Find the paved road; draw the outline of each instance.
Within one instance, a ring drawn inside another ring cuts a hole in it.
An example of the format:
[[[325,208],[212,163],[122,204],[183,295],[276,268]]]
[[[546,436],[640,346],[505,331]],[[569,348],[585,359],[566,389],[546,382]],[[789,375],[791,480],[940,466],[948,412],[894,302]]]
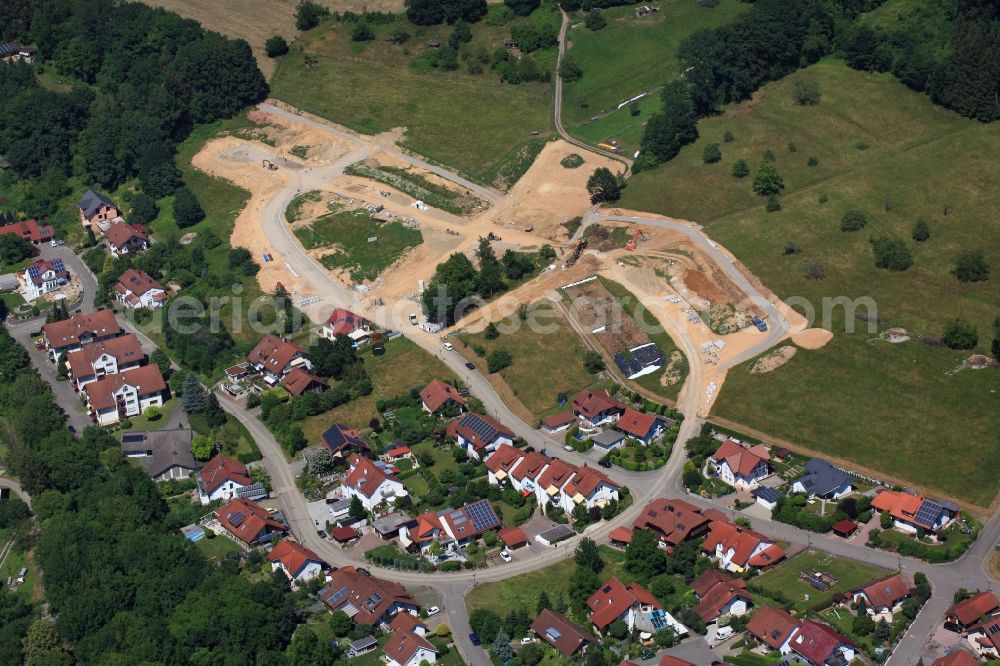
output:
[[[10,490],[15,495],[16,495],[30,507],[31,507],[31,497],[23,489],[17,481],[6,477],[0,477],[0,488],[4,488]]]
[[[564,128],[561,117],[563,102],[563,81],[560,73],[560,67],[565,55],[569,23],[568,15],[560,8],[562,20],[559,36],[559,47],[556,68],[554,103],[554,122],[557,133],[565,140],[574,145],[610,158],[622,163],[625,168],[622,177],[629,177],[633,161],[628,157],[592,146],[571,136]]]

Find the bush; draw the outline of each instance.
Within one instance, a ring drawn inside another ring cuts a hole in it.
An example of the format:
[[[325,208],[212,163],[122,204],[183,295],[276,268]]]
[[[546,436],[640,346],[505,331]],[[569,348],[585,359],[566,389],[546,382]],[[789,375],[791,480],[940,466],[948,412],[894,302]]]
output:
[[[279,35],[275,35],[266,40],[265,47],[266,55],[270,58],[276,58],[284,55],[288,53],[289,47],[285,39]]]
[[[873,250],[876,267],[896,272],[906,271],[913,263],[913,253],[902,240],[896,240],[885,238],[880,238],[873,243]]]
[[[912,238],[914,241],[921,242],[928,240],[930,237],[929,227],[926,221],[919,219],[914,225],[912,232]]]
[[[978,343],[978,333],[976,327],[970,322],[962,318],[956,318],[949,321],[943,335],[943,340],[946,346],[952,349],[961,350],[973,349]]]
[[[766,207],[767,212],[775,212],[781,210],[780,200],[776,194],[769,195]]]
[[[786,256],[798,254],[800,251],[799,246],[794,241],[790,240],[783,246],[782,254]]]
[[[724,134],[723,137],[723,141],[727,143],[733,142],[734,140],[734,136],[732,132],[727,130]]]
[[[205,218],[205,213],[193,192],[186,187],[180,187],[175,191],[174,218],[179,228],[186,228],[194,225],[201,221]]]
[[[742,159],[738,159],[733,165],[731,172],[731,176],[738,178],[744,178],[748,176],[750,172],[747,162]]]
[[[351,40],[357,42],[370,41],[375,38],[375,33],[374,29],[369,22],[365,20],[354,22],[351,33]]]
[[[857,231],[865,227],[869,221],[865,213],[857,210],[848,211],[842,218],[840,226],[841,230],[846,232],[853,231]]]
[[[718,143],[712,143],[705,146],[703,153],[703,162],[706,164],[713,164],[719,162],[722,158],[722,154]]]
[[[965,250],[955,259],[955,267],[953,272],[959,281],[965,283],[985,281],[989,278],[990,268],[981,250]]]
[[[807,166],[812,167],[814,167],[818,165],[818,159],[814,156],[810,156],[807,161]]]
[[[297,7],[295,15],[295,23],[297,30],[306,31],[318,26],[321,20],[330,14],[329,10],[325,7],[309,0],[302,0]]]
[[[488,355],[487,360],[488,370],[491,374],[497,372],[511,365],[513,359],[511,355],[507,350],[501,348],[495,350]]]
[[[603,29],[607,24],[607,19],[604,17],[603,12],[600,8],[594,8],[589,11],[585,20],[585,24],[588,29],[592,31],[597,31]]]
[[[821,98],[821,93],[819,85],[814,79],[803,78],[794,82],[793,87],[793,98],[796,103],[800,105],[815,105],[819,103]]]
[[[814,262],[816,261],[806,264],[803,270],[804,276],[809,279],[818,280],[825,278],[825,266],[820,262]]]
[[[504,5],[512,10],[513,13],[519,16],[527,16],[529,15],[540,6],[540,0],[504,0]]]
[[[158,216],[159,210],[157,203],[152,197],[140,191],[133,197],[131,209],[128,220],[133,224],[145,225],[150,223]]]
[[[759,195],[766,196],[773,194],[777,194],[785,188],[783,179],[777,170],[773,162],[773,156],[770,161],[765,156],[758,168],[755,174],[753,184],[753,191]]]

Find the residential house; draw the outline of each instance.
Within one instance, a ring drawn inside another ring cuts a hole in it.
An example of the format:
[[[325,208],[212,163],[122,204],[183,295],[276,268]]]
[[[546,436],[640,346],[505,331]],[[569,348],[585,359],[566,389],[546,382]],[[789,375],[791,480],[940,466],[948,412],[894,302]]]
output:
[[[485,465],[488,471],[488,480],[491,485],[497,485],[508,479],[512,471],[526,458],[526,454],[521,450],[509,444],[502,444],[485,460]]]
[[[657,666],[697,666],[694,664],[686,660],[670,655],[665,655],[657,662]]]
[[[629,379],[635,379],[644,375],[652,373],[663,367],[666,363],[665,356],[655,343],[649,342],[629,349],[617,352],[614,356],[614,361],[621,373]]]
[[[776,489],[764,486],[759,486],[751,491],[751,496],[755,499],[756,503],[772,511],[776,508],[781,495]]]
[[[954,604],[948,610],[945,617],[945,624],[963,631],[976,624],[985,618],[996,614],[1000,609],[1000,600],[990,589],[973,595]]]
[[[122,336],[88,344],[82,348],[67,354],[65,362],[75,390],[80,391],[83,387],[104,377],[139,367],[146,360],[138,338],[133,333]]]
[[[812,497],[830,500],[837,500],[851,493],[852,489],[851,477],[845,472],[825,460],[817,458],[811,458],[805,465],[806,475],[794,481],[792,488],[793,493],[803,493]]]
[[[796,630],[799,622],[787,612],[771,606],[766,605],[759,608],[750,619],[746,626],[749,636],[773,650],[783,655],[788,654],[791,650],[788,644],[792,635]]]
[[[277,385],[284,376],[296,367],[302,367],[307,370],[311,370],[306,351],[303,347],[274,335],[269,334],[264,336],[253,349],[247,357],[247,361],[257,371],[263,373],[265,381],[272,386]]]
[[[465,448],[470,457],[478,460],[489,454],[502,444],[512,444],[515,437],[513,432],[489,416],[469,413],[448,424],[446,433],[454,438],[459,446]]]
[[[497,530],[503,526],[488,500],[484,499],[456,509],[445,509],[438,511],[429,511],[417,517],[415,526],[411,527],[404,526],[400,530],[400,541],[409,551],[423,551],[430,547],[435,541],[444,547],[463,546],[478,539],[487,532]]]
[[[335,423],[322,434],[321,438],[323,442],[332,453],[337,457],[344,457],[352,452],[356,452],[366,450],[369,448],[366,442],[360,438],[358,431],[349,427],[343,423]]]
[[[140,416],[149,407],[159,407],[163,404],[166,385],[158,367],[153,365],[139,367],[107,376],[88,384],[83,388],[91,418],[99,425],[106,426],[117,424],[124,417]]]
[[[383,649],[387,666],[420,666],[424,664],[432,664],[436,662],[438,651],[425,637],[428,632],[428,626],[408,613],[397,613],[389,624],[393,634]]]
[[[388,540],[397,536],[400,530],[405,526],[415,525],[415,521],[412,517],[404,512],[391,512],[378,517],[370,522],[375,532],[384,540]]]
[[[854,602],[859,603],[863,600],[865,602],[868,614],[877,622],[883,618],[891,624],[894,613],[902,609],[902,602],[910,596],[910,588],[898,574],[872,581],[859,589],[852,592]]]
[[[521,528],[515,527],[508,527],[498,530],[498,538],[504,543],[508,551],[517,550],[528,545],[528,538],[525,532]]]
[[[608,423],[612,423],[620,417],[625,408],[623,404],[613,399],[606,390],[596,391],[589,389],[583,389],[574,396],[572,403],[572,411],[580,419],[581,427],[589,429]]]
[[[84,345],[105,340],[119,336],[122,330],[112,310],[99,310],[91,313],[73,315],[69,319],[44,325],[41,330],[48,350],[50,360],[55,361],[61,354],[81,349]]]
[[[577,471],[576,467],[558,458],[552,458],[544,470],[537,478],[537,482],[534,489],[537,502],[544,514],[549,503],[562,507],[565,511],[571,511],[574,507],[571,498],[567,497],[565,490]]]
[[[320,329],[320,335],[332,341],[339,335],[346,335],[351,339],[354,346],[358,346],[368,340],[373,330],[369,322],[351,311],[341,308],[336,308]]]
[[[239,498],[252,499],[261,499],[267,495],[266,491],[263,485],[253,481],[245,465],[237,460],[224,456],[216,456],[203,465],[196,478],[197,487],[201,504],[206,505],[213,501]]]
[[[272,548],[268,556],[272,566],[272,571],[281,571],[295,585],[306,582],[322,574],[327,565],[316,553],[300,544],[289,540],[282,540]]]
[[[288,531],[287,527],[273,518],[266,509],[255,502],[245,499],[234,499],[216,510],[214,514],[220,525],[238,542],[248,548],[264,543],[270,543],[276,534],[284,533]]]
[[[843,636],[827,624],[811,620],[802,620],[799,624],[788,643],[790,649],[815,666],[846,666],[855,658],[855,647]]]
[[[967,635],[967,641],[980,657],[990,660],[1000,658],[1000,618],[993,616],[969,628]]]
[[[770,474],[770,469],[768,463],[769,455],[765,446],[759,444],[751,447],[747,447],[731,439],[726,439],[711,458],[718,469],[720,479],[727,484],[736,488],[742,488],[751,489],[756,487],[760,481]]]
[[[381,456],[381,459],[388,463],[392,464],[404,460],[409,460],[413,462],[415,458],[411,448],[399,440],[397,440],[392,443],[390,448]]]
[[[740,616],[745,614],[752,603],[750,595],[746,590],[746,584],[744,580],[730,576],[716,569],[709,569],[692,582],[691,586],[698,598],[698,603],[693,609],[706,624],[710,624],[725,616]]]
[[[108,228],[114,221],[121,221],[121,209],[107,197],[93,190],[87,190],[78,203],[83,227],[91,230],[95,226],[102,232]]]
[[[126,456],[144,466],[152,479],[156,482],[190,478],[201,466],[191,453],[192,430],[183,428],[171,428],[162,430],[153,430],[140,433],[127,433],[122,436],[121,449]]]
[[[638,518],[634,522],[634,528],[651,530],[658,534],[663,547],[671,547],[689,539],[696,538],[708,532],[710,521],[697,508],[684,500],[660,498],[646,504]]]
[[[320,594],[320,599],[326,606],[330,612],[340,610],[346,613],[355,623],[373,626],[388,626],[396,614],[405,612],[414,615],[418,614],[419,606],[403,585],[376,577],[361,574],[352,566],[346,566],[329,573],[330,582]]]
[[[637,439],[644,445],[648,445],[662,434],[665,428],[665,421],[656,415],[642,412],[629,407],[625,409],[621,416],[616,423],[615,427],[630,437]]]
[[[333,540],[342,545],[356,541],[361,538],[361,533],[352,527],[348,526],[342,526],[330,530],[329,537]]]
[[[679,635],[687,634],[687,628],[675,620],[670,614],[665,612],[662,606],[651,592],[637,583],[623,584],[614,576],[598,589],[587,601],[590,619],[596,630],[603,631],[614,621],[620,619],[627,624],[629,631],[636,629],[653,633],[659,629],[670,626]]]
[[[13,42],[0,44],[0,61],[5,62],[25,62],[32,65],[37,50],[33,47],[23,46]]]
[[[955,649],[947,655],[937,659],[933,662],[931,666],[979,666],[979,660],[966,651],[959,649]]]
[[[576,421],[576,417],[571,411],[566,411],[544,417],[540,420],[541,428],[547,432],[552,433],[557,433],[569,429]]]
[[[616,527],[609,534],[610,545],[614,547],[623,549],[626,548],[633,538],[634,534],[634,530],[624,527]]]
[[[119,257],[137,253],[148,249],[150,242],[144,230],[140,227],[123,222],[112,222],[105,231],[105,237],[109,249],[114,256]]]
[[[162,285],[146,273],[135,269],[129,268],[121,275],[113,288],[114,299],[125,307],[131,309],[138,309],[142,308],[155,309],[163,307],[168,297],[166,291]]]
[[[603,508],[611,501],[618,501],[620,486],[600,471],[585,465],[577,469],[575,473],[564,489],[565,507],[570,506],[567,501],[572,500],[574,507],[581,504],[590,509],[596,506]]]
[[[871,505],[874,509],[889,513],[893,519],[894,527],[902,531],[917,534],[924,532],[934,534],[948,526],[959,514],[959,507],[949,502],[932,500],[903,491],[881,490],[873,499]]]
[[[382,467],[370,460],[355,453],[349,456],[350,470],[343,483],[343,488],[349,497],[358,497],[367,511],[372,511],[381,504],[392,504],[396,498],[408,494],[402,483]]]
[[[717,521],[712,523],[710,530],[702,545],[703,550],[715,558],[719,567],[724,570],[739,574],[750,568],[762,569],[777,563],[785,557],[784,551],[771,539],[754,531],[726,521]]]
[[[21,291],[26,301],[31,302],[45,294],[55,292],[69,281],[69,273],[66,269],[61,259],[55,259],[51,261],[39,258],[28,264],[19,278],[21,285]]]
[[[531,630],[539,637],[567,657],[572,657],[584,654],[588,646],[596,642],[596,638],[573,623],[562,614],[550,609],[543,609],[531,626]]]
[[[321,393],[329,388],[328,384],[315,374],[306,370],[301,367],[293,367],[281,380],[280,384],[291,396],[299,396],[308,393]]]
[[[34,245],[39,245],[43,243],[50,242],[55,239],[55,231],[53,226],[49,225],[39,225],[35,219],[28,219],[7,224],[0,227],[0,235],[13,235],[28,241]]]
[[[858,523],[846,519],[837,522],[831,527],[831,531],[836,535],[846,539],[854,535],[857,531],[859,527]]]
[[[627,435],[623,432],[613,429],[608,429],[598,433],[589,439],[599,451],[606,453],[623,445],[627,439]]]
[[[350,660],[376,650],[378,646],[378,641],[370,634],[358,639],[349,641],[348,648],[345,652],[345,657]]]
[[[466,401],[457,388],[438,379],[434,379],[419,392],[424,411],[433,414],[443,411],[452,414],[456,409],[460,412],[466,408]]]
[[[526,454],[509,474],[508,479],[512,487],[526,495],[534,492],[539,478],[551,462],[551,458],[537,451],[534,451]]]

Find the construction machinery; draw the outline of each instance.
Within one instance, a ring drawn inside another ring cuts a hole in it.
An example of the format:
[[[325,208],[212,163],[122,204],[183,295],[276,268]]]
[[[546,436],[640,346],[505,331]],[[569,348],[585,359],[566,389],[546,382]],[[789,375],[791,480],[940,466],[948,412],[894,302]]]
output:
[[[641,228],[637,228],[633,235],[632,239],[626,244],[626,249],[630,251],[634,251],[636,249],[638,242],[644,238],[645,234],[645,230]]]
[[[262,167],[269,170],[273,171],[278,169],[278,166],[269,160],[264,158],[262,161]]]

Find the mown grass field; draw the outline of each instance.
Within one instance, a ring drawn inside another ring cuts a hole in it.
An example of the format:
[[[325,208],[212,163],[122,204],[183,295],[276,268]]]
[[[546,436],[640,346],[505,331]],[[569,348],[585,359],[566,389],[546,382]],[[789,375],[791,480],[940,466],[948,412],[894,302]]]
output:
[[[521,173],[507,173],[504,182],[493,182],[505,162],[518,166],[521,149],[539,142],[531,139],[533,130],[546,134],[552,129],[551,107],[552,85],[547,83],[503,84],[487,64],[480,75],[469,74],[463,59],[457,72],[420,71],[411,65],[433,41],[447,43],[450,26],[415,27],[400,16],[395,22],[375,26],[377,35],[374,41],[359,43],[350,41],[350,24],[328,21],[300,38],[289,55],[283,57],[271,82],[272,95],[295,106],[366,133],[379,133],[402,127],[408,130],[401,144],[426,157],[455,168],[476,179],[500,186],[510,186]],[[483,45],[490,53],[510,35],[510,26],[494,27],[481,22],[473,26],[473,46]],[[400,26],[412,36],[404,45],[392,45],[387,36]],[[551,68],[555,62],[554,48],[535,56],[539,66]],[[316,59],[316,65],[306,67],[306,55]]]
[[[755,585],[784,594],[794,605],[794,610],[801,614],[807,610],[822,603],[831,601],[834,595],[839,592],[848,592],[889,573],[882,569],[811,550],[807,550],[752,580],[751,585]],[[837,578],[837,584],[823,592],[800,580],[799,576],[802,571],[819,571]],[[766,598],[756,594],[758,606],[768,602]],[[802,595],[808,595],[809,599],[804,599]]]
[[[376,408],[377,400],[408,393],[411,388],[422,388],[431,380],[437,378],[449,382],[454,376],[440,360],[426,352],[411,341],[401,337],[387,342],[383,356],[375,356],[364,350],[361,354],[368,374],[375,388],[371,394],[352,401],[323,414],[312,417],[302,423],[303,430],[310,443],[318,442],[321,434],[334,422],[343,422],[354,428],[365,428],[372,417],[378,416]]]
[[[951,274],[955,256],[964,249],[982,249],[995,271],[1000,267],[1000,229],[994,222],[1000,172],[995,156],[1000,150],[1000,125],[983,125],[944,110],[889,77],[856,72],[837,62],[824,62],[764,87],[755,99],[699,123],[700,139],[668,164],[630,179],[620,205],[697,221],[781,298],[802,297],[816,309],[822,326],[823,298],[873,299],[881,329],[901,325],[919,336],[939,337],[949,319],[962,315],[979,328],[979,352],[988,351],[994,319],[1000,314],[1000,280],[963,285]],[[749,376],[745,366],[732,371],[715,407],[719,414],[778,436],[893,474],[972,502],[986,505],[1000,486],[1000,476],[973,463],[998,451],[998,382],[995,370],[953,372],[968,355],[914,341],[896,346],[873,342],[862,322],[851,320],[860,331],[847,335],[842,314],[833,314],[835,341],[821,350],[801,353],[780,369],[764,375]],[[729,175],[734,161],[743,158],[753,170],[769,148],[786,183],[779,212],[766,213],[764,199],[751,193],[751,178],[739,180]],[[868,239],[882,236],[903,238],[914,253],[914,264],[907,272],[891,273],[875,267]],[[815,107],[795,106],[791,96],[793,82],[808,77],[820,83],[822,101]],[[864,210],[873,222],[864,230],[850,234],[839,229],[840,218],[850,209]],[[911,240],[911,228],[918,218],[929,222],[932,238],[919,244]],[[706,143],[720,143],[722,162],[705,166],[701,158]],[[812,261],[825,266],[825,279],[807,279],[802,269]],[[801,253],[783,257],[783,247],[793,240]],[[734,142],[723,142],[725,131],[733,132]],[[817,157],[818,166],[806,166],[809,156]]]
[[[315,220],[312,224],[298,228],[294,232],[305,248],[337,247],[336,251],[322,256],[320,260],[325,267],[332,269],[342,268],[350,271],[351,278],[357,282],[374,279],[387,268],[404,255],[407,250],[422,243],[422,235],[419,230],[411,229],[398,222],[378,223],[371,219],[368,211],[357,211],[330,213]],[[369,238],[376,238],[375,242],[369,242]]]
[[[725,25],[750,6],[736,0],[723,0],[714,8],[703,7],[695,0],[676,0],[659,4],[660,12],[637,19],[633,5],[604,10],[608,25],[599,31],[592,31],[585,27],[582,13],[574,18],[568,38],[571,47],[566,53],[582,68],[583,76],[578,81],[566,83],[563,119],[568,128],[584,123],[591,117],[613,111],[618,104],[642,92],[651,92],[681,73],[683,68],[678,56],[678,47],[685,38],[700,29]],[[630,125],[640,127],[648,111],[644,109],[643,116],[631,119]],[[658,90],[649,97],[659,99]]]
[[[570,396],[600,379],[588,373],[583,366],[586,349],[562,316],[551,306],[539,304],[535,307],[540,314],[538,331],[532,330],[528,323],[519,321],[515,316],[497,325],[501,332],[497,339],[487,340],[482,333],[462,335],[460,339],[470,347],[483,346],[487,355],[497,348],[506,349],[513,357],[513,363],[499,373],[526,407],[537,415],[548,413],[558,408],[557,396],[562,392]],[[507,326],[518,327],[516,331],[503,333]]]

